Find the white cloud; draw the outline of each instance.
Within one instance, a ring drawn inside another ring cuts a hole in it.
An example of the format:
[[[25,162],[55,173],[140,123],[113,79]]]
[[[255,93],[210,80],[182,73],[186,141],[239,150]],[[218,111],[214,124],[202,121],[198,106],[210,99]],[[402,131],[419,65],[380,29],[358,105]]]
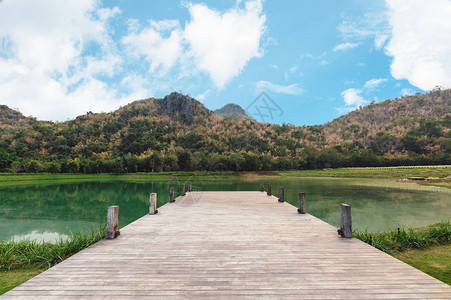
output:
[[[378,86],[382,83],[387,81],[387,79],[383,78],[385,79],[372,79],[367,81],[364,86],[364,89],[371,90],[375,89]]]
[[[413,1],[387,0],[387,4],[390,10],[391,39],[386,47],[386,54],[393,57],[391,68],[391,73],[394,78],[398,79],[407,79],[412,85],[424,90],[429,90],[438,85],[447,88],[451,87],[451,24],[450,20],[451,12],[451,1],[447,0]]]
[[[404,88],[401,90],[402,96],[410,95],[413,95],[414,93],[414,91],[408,88]]]
[[[289,69],[289,74],[293,74],[295,72],[299,69],[299,64],[296,64]]]
[[[184,78],[192,78],[202,72],[206,72],[217,87],[221,88],[234,77],[239,75],[250,59],[261,56],[260,41],[265,29],[265,16],[262,12],[262,5],[260,0],[237,3],[235,7],[222,13],[211,9],[202,4],[188,4],[191,19],[183,26],[176,20],[151,20],[144,26],[132,18],[127,21],[128,32],[121,39],[110,23],[121,11],[117,8],[102,8],[100,0],[36,0],[0,0],[0,102],[18,109],[25,114],[48,120],[63,120],[71,118],[90,110],[98,112],[112,110],[132,100],[152,96],[149,86],[162,90]],[[148,72],[141,72],[144,67]]]
[[[359,89],[349,88],[341,93],[342,96],[346,105],[349,106],[357,107],[366,103],[366,102],[360,94],[363,92]]]
[[[328,61],[324,60],[322,60],[319,64],[323,66],[327,65],[330,63]]]
[[[380,50],[384,45],[390,34],[390,28],[388,22],[388,17],[386,7],[381,2],[375,1],[368,4],[367,12],[360,17],[354,17],[344,16],[342,22],[338,28],[345,39],[355,39],[362,40],[370,38],[374,40],[374,45],[375,49]]]
[[[97,7],[98,0],[80,0],[57,1],[47,0],[37,1],[29,0],[19,1],[5,0],[0,3],[0,40],[7,41],[7,47],[0,48],[0,98],[3,103],[13,107],[18,107],[25,115],[33,115],[43,119],[62,120],[73,117],[92,109],[103,110],[115,107],[126,101],[116,91],[97,79],[96,75],[111,76],[119,69],[122,59],[116,52],[115,47],[107,31],[109,19],[120,13],[118,8],[109,9]],[[94,44],[99,50],[88,55],[84,52],[88,46]]]
[[[343,43],[338,45],[334,47],[333,51],[345,51],[356,47],[359,46],[359,43],[352,43],[346,42],[348,43]]]
[[[276,84],[266,81],[259,81],[257,84],[257,89],[259,92],[264,91],[270,91],[275,93],[293,95],[300,95],[303,91],[304,90],[297,85],[299,84],[293,84],[286,86]]]
[[[240,73],[250,59],[261,56],[260,45],[260,40],[265,30],[265,23],[266,17],[262,14],[262,4],[260,0],[246,2],[244,8],[235,7],[222,14],[209,8],[203,4],[189,4],[189,10],[191,15],[191,19],[187,24],[184,31],[184,36],[190,47],[190,52],[195,59],[195,65],[202,71],[207,72],[218,88],[223,88],[227,82]]]
[[[345,105],[346,106],[338,108],[336,109],[342,113],[352,111],[360,106],[370,103],[361,95],[372,91],[376,89],[380,85],[388,80],[384,78],[375,78],[369,80],[365,82],[364,86],[361,88],[351,88],[347,89],[340,94],[343,98]],[[353,82],[345,82],[345,84],[350,84]],[[375,97],[374,100],[378,100]]]
[[[133,32],[122,38],[122,42],[126,47],[127,53],[138,58],[143,57],[150,63],[149,68],[151,73],[154,73],[157,69],[161,69],[161,75],[165,75],[168,70],[171,69],[182,54],[183,50],[182,42],[183,34],[177,21],[173,20],[165,20],[157,22],[151,20],[149,26],[138,32]],[[132,29],[136,30],[136,25],[132,25]],[[169,32],[168,37],[165,38],[164,35]]]
[[[209,88],[208,90],[207,90],[200,94],[195,97],[195,99],[202,101],[205,100],[206,97],[210,92]]]

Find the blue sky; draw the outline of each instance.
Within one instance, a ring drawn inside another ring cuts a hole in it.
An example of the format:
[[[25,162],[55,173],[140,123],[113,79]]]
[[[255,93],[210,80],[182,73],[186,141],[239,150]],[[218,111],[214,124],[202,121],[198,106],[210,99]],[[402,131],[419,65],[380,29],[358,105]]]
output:
[[[108,112],[135,100],[151,97],[162,97],[173,91],[180,91],[201,101],[210,109],[217,109],[230,102],[239,104],[255,113],[255,106],[265,109],[265,104],[253,101],[264,91],[270,99],[269,104],[280,109],[264,121],[302,125],[321,124],[368,103],[432,89],[436,86],[451,88],[451,0],[321,1],[283,1],[235,0],[205,1],[71,0],[62,1],[54,0],[2,0],[0,4],[0,102],[39,119],[63,121],[87,112]]]

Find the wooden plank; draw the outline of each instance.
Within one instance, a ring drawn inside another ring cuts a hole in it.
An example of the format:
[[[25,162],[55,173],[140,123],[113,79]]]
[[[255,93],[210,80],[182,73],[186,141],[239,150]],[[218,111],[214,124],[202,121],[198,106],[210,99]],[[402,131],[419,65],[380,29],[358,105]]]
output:
[[[350,299],[372,299],[427,298],[450,299],[451,287],[356,239],[344,239],[337,235],[336,228],[308,214],[298,214],[296,208],[287,203],[278,203],[276,197],[259,192],[194,192],[186,194],[200,200],[191,205],[183,206],[167,204],[159,208],[157,215],[147,215],[121,229],[121,235],[113,240],[102,240],[5,294],[3,298],[44,299],[108,298],[112,299],[150,297],[170,299],[231,298],[323,299],[327,298]]]

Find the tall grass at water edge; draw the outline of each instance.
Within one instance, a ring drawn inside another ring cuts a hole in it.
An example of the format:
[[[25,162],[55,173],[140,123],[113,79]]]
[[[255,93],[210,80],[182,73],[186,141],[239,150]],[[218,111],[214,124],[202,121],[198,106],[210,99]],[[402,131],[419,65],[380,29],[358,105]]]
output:
[[[105,226],[97,229],[93,228],[87,233],[76,233],[65,239],[60,238],[56,243],[43,242],[39,242],[31,240],[13,241],[15,240],[0,242],[0,271],[32,267],[46,269],[64,260],[74,254],[90,246],[105,237],[106,230]]]
[[[436,245],[443,245],[451,243],[451,225],[449,221],[447,222],[441,222],[426,227],[418,228],[401,228],[397,230],[375,233],[364,231],[357,231],[353,233],[353,236],[387,253],[399,252],[403,252],[410,249],[424,249]]]

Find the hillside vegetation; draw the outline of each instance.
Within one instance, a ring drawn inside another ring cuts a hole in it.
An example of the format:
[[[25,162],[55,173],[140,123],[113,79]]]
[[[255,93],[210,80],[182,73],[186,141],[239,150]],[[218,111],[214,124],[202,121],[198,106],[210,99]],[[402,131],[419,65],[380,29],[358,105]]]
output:
[[[323,125],[308,126],[278,125],[234,118],[217,116],[193,98],[175,92],[161,99],[154,98],[136,101],[113,112],[82,115],[71,121],[52,123],[24,117],[19,112],[0,106],[0,171],[25,172],[75,173],[176,171],[181,170],[217,170],[248,171],[294,169],[311,169],[352,166],[373,166],[441,164],[451,164],[451,118],[450,114],[451,90],[441,90],[437,89],[427,94],[419,94],[371,104]]]
[[[214,114],[220,117],[228,117],[237,119],[242,120],[253,120],[253,118],[249,117],[244,109],[240,106],[236,104],[230,103],[226,104],[226,105],[219,109],[213,110]]]

